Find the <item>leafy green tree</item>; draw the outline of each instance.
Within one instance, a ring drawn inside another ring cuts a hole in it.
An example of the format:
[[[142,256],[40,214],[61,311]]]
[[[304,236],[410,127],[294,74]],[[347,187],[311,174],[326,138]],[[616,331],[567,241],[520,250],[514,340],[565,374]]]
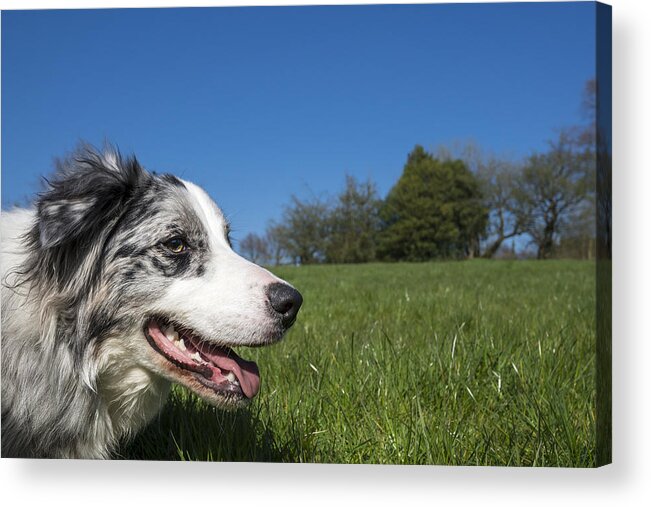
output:
[[[375,184],[370,180],[363,182],[358,182],[353,176],[347,175],[344,190],[337,196],[337,203],[329,214],[330,232],[327,243],[326,252],[327,262],[340,263],[360,263],[375,260],[377,237],[380,226],[379,210],[381,201],[378,195]]]
[[[389,193],[381,210],[381,216],[384,226],[379,239],[379,250],[381,257],[393,260],[422,261],[437,258],[464,258],[478,253],[478,238],[483,235],[487,225],[488,211],[483,204],[478,180],[461,160],[437,160],[421,146],[416,146],[409,155],[401,177]]]

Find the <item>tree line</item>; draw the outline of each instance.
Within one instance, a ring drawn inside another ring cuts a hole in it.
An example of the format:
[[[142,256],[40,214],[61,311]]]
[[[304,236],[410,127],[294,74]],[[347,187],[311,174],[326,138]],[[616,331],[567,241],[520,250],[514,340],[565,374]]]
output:
[[[264,235],[249,234],[239,243],[240,252],[254,262],[268,264],[358,263],[376,261],[423,261],[435,259],[453,259],[507,257],[530,255],[542,260],[557,257],[593,258],[595,247],[595,132],[594,105],[595,82],[591,81],[586,85],[583,104],[587,125],[562,129],[545,151],[533,153],[523,160],[516,161],[486,153],[473,143],[440,147],[431,152],[417,144],[408,155],[401,176],[384,198],[379,195],[376,184],[370,178],[362,182],[347,174],[341,191],[334,197],[300,197],[292,195],[279,220],[270,222]],[[527,248],[516,252],[515,239]]]

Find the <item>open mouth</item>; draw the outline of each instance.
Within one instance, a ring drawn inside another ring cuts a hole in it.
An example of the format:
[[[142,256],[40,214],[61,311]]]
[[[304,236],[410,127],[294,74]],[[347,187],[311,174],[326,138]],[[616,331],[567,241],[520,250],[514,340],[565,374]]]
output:
[[[256,362],[244,360],[228,347],[214,345],[200,338],[193,332],[184,328],[178,324],[161,318],[151,318],[145,326],[145,335],[152,348],[173,365],[189,374],[202,386],[218,395],[229,398],[253,398],[259,390],[260,382],[259,371]]]

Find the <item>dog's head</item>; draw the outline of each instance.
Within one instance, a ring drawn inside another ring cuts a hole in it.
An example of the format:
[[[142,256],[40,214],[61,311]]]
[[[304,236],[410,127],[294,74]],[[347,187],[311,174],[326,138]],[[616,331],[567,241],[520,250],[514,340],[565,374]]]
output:
[[[37,199],[37,220],[29,236],[33,252],[28,272],[41,279],[39,286],[48,288],[41,296],[56,306],[58,339],[67,340],[79,357],[88,354],[104,357],[117,346],[139,365],[169,380],[186,386],[211,403],[218,405],[236,405],[257,395],[260,382],[257,365],[239,357],[231,348],[235,346],[260,346],[278,341],[293,323],[302,302],[301,295],[292,286],[234,253],[229,237],[229,225],[218,207],[200,187],[170,175],[158,175],[145,171],[134,158],[124,159],[114,150],[100,152],[85,148],[63,162],[45,192]]]

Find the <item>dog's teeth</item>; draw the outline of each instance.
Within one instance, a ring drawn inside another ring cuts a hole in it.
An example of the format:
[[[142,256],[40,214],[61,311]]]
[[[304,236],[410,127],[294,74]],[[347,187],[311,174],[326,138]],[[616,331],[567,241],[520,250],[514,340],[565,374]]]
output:
[[[231,372],[230,371],[226,377],[231,383],[235,383],[237,382],[237,378],[232,371]]]
[[[203,362],[201,357],[199,353],[197,352],[196,352],[190,356],[192,359],[198,362]]]
[[[163,333],[169,341],[174,341],[178,340],[178,332],[175,331],[173,326],[171,325],[162,329]]]
[[[181,338],[175,343],[178,343],[178,348],[183,351],[185,351],[187,350],[183,339]],[[177,335],[178,337],[178,334]]]

